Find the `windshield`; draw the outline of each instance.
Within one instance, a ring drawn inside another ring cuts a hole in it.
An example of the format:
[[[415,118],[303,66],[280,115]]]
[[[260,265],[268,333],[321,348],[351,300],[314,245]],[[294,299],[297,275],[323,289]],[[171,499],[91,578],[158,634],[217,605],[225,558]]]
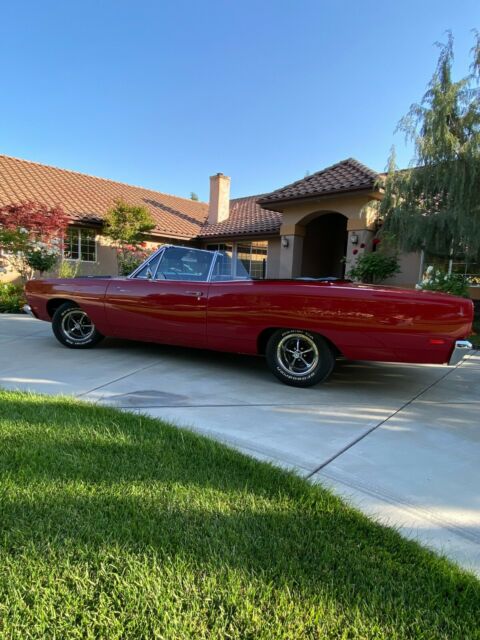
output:
[[[239,280],[248,280],[252,279],[242,260],[233,256],[231,251],[215,251],[199,249],[191,247],[171,246],[164,246],[128,277],[149,280],[166,280],[211,282]],[[212,268],[214,257],[215,261]]]
[[[168,247],[164,253],[154,276],[155,279],[196,281],[207,281],[214,253],[200,250],[194,248],[178,247]]]

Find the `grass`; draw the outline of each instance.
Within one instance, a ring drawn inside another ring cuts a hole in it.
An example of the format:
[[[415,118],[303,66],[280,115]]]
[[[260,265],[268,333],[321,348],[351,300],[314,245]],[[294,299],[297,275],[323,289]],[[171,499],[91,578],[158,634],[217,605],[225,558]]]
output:
[[[386,527],[378,526],[321,488],[267,464],[260,463],[212,441],[155,420],[63,399],[0,391],[0,638],[14,639],[202,639],[325,638],[346,639],[480,639],[480,581]]]

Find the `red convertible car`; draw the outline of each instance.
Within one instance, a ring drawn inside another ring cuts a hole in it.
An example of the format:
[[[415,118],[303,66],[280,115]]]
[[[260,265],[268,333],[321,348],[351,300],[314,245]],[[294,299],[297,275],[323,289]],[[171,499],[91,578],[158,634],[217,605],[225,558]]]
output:
[[[230,254],[170,245],[162,247],[128,277],[85,277],[81,278],[32,280],[27,285],[28,311],[38,318],[52,323],[54,334],[62,344],[75,349],[91,347],[107,336],[232,352],[264,355],[271,370],[282,382],[303,388],[326,380],[334,368],[336,357],[342,356],[349,359],[411,363],[456,364],[471,347],[466,338],[471,332],[474,305],[469,300],[444,294],[360,284],[338,279],[252,280],[240,261],[233,260]]]

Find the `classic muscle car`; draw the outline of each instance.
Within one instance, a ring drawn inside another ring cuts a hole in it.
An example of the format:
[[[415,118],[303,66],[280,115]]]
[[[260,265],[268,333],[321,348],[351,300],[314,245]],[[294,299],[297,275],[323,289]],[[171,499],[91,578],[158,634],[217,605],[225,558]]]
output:
[[[451,295],[353,283],[335,278],[283,280],[252,280],[240,261],[226,253],[167,245],[162,247],[128,277],[92,277],[33,280],[27,284],[28,311],[40,319],[51,322],[55,336],[63,345],[75,349],[92,347],[106,336],[240,353],[265,355],[269,368],[284,383],[299,387],[307,387],[326,380],[332,371],[338,356],[355,360],[388,361],[407,363],[456,364],[472,346],[465,338],[472,332],[473,308],[471,301]]]

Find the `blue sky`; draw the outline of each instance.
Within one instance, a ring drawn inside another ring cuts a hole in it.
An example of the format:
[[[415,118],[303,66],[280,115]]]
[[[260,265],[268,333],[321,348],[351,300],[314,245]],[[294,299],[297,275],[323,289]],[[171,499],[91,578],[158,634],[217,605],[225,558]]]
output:
[[[352,155],[376,170],[384,170],[392,143],[396,144],[400,165],[407,166],[412,152],[393,130],[412,102],[419,100],[433,71],[438,53],[433,42],[445,39],[445,30],[452,29],[455,39],[456,67],[462,75],[469,64],[469,50],[473,43],[472,28],[480,27],[480,2],[476,0],[383,0],[145,0],[11,1],[0,2],[0,62],[1,68],[0,153],[55,165],[188,197],[191,190],[208,199],[208,176],[219,171],[232,176],[232,197],[269,191]]]

